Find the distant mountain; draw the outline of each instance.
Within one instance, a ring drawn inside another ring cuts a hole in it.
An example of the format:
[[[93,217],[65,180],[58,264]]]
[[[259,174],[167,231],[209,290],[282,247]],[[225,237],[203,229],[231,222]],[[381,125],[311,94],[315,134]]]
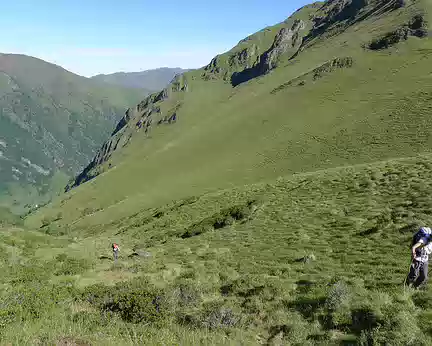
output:
[[[103,142],[108,138],[113,126],[121,117],[128,106],[136,102],[146,94],[135,89],[128,89],[97,82],[71,73],[60,67],[29,56],[10,54],[0,54],[0,199],[21,187],[26,190],[30,186],[39,188],[39,193],[45,193],[51,184],[53,176],[57,177],[59,172],[64,176],[71,176],[85,166]],[[14,202],[18,204],[24,200]]]
[[[104,75],[104,74],[94,76],[92,79],[120,86],[126,87],[143,89],[150,92],[157,91],[166,87],[176,75],[188,71],[180,68],[167,68],[165,67],[156,69],[139,72],[132,72],[128,73],[122,72]]]

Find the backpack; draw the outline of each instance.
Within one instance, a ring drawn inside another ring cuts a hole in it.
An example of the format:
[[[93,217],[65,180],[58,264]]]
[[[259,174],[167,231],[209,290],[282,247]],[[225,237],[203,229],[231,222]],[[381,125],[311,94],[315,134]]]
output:
[[[119,248],[117,244],[115,243],[112,245],[113,251],[118,251]]]
[[[414,245],[420,241],[421,239],[427,245],[432,239],[432,229],[428,227],[421,227],[414,235],[412,241],[412,245]]]

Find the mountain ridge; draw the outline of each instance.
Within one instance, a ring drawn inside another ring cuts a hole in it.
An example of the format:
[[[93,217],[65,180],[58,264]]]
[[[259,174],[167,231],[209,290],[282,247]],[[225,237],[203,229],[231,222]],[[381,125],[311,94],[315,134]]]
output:
[[[73,175],[80,170],[108,136],[110,129],[122,115],[126,106],[139,100],[143,95],[134,89],[127,90],[96,82],[68,71],[62,67],[37,58],[21,54],[11,54],[5,53],[0,55],[0,107],[1,185],[3,204],[16,197],[10,195],[11,190],[17,190],[12,185],[17,185],[25,195],[26,188],[37,193],[47,193],[54,175],[59,171],[63,175]],[[19,205],[28,203],[22,199]]]
[[[138,72],[118,72],[110,74],[101,74],[91,77],[91,79],[125,87],[138,88],[142,89],[149,93],[157,91],[166,87],[178,73],[179,74],[189,71],[187,70],[189,69],[162,67],[156,69],[146,70]]]

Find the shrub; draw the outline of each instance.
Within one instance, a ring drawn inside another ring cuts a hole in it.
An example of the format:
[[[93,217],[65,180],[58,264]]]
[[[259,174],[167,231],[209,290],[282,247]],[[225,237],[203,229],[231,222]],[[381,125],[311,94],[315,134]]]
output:
[[[14,289],[11,293],[2,299],[0,307],[0,326],[4,327],[8,324],[17,321],[25,321],[42,318],[46,314],[50,312],[54,308],[60,305],[68,304],[77,297],[77,292],[73,287],[48,285],[44,283],[42,284],[34,284],[21,287],[19,286]]]
[[[186,230],[181,236],[184,239],[199,235],[208,232],[215,230],[221,229],[233,225],[237,221],[247,221],[251,216],[253,212],[256,208],[256,201],[253,200],[241,205],[237,205],[224,209],[217,213],[196,223]]]
[[[218,329],[232,327],[236,326],[240,321],[240,314],[234,311],[233,307],[228,306],[222,301],[213,301],[207,303],[203,305],[199,313],[195,315],[195,317],[193,320],[196,327],[206,328],[211,329]]]
[[[162,291],[153,287],[144,278],[139,278],[131,281],[118,283],[112,287],[104,286],[99,284],[89,287],[84,290],[83,295],[91,304],[95,305],[103,312],[112,312],[117,314],[125,321],[134,323],[147,322],[155,323],[163,321],[167,317],[166,298]]]
[[[56,257],[56,261],[60,263],[60,268],[54,273],[56,276],[63,275],[74,275],[79,274],[90,268],[91,266],[90,262],[84,259],[80,259],[69,257],[65,254],[60,254]]]
[[[349,299],[350,294],[348,286],[343,282],[338,282],[333,285],[328,294],[327,299],[325,303],[325,306],[328,310],[335,311]]]
[[[181,307],[185,307],[196,306],[202,299],[200,290],[195,283],[191,280],[185,279],[175,285],[171,292],[171,295],[173,308]]]

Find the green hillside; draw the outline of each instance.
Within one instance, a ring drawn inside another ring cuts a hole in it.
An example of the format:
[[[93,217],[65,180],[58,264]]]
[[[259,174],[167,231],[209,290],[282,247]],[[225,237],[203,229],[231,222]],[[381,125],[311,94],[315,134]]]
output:
[[[140,88],[149,93],[163,89],[169,84],[176,75],[186,72],[187,70],[179,68],[168,68],[167,67],[137,72],[119,72],[111,74],[103,74],[92,77],[95,80],[129,88]]]
[[[0,293],[0,340],[17,344],[178,345],[432,345],[432,288],[414,291],[402,285],[410,264],[409,245],[413,232],[421,225],[431,225],[432,143],[432,78],[430,25],[432,6],[429,1],[387,0],[332,0],[303,7],[282,23],[266,28],[243,40],[231,50],[214,58],[206,67],[184,73],[163,90],[152,94],[129,109],[86,168],[67,185],[65,194],[26,217],[24,226],[10,226],[1,231],[4,271]],[[113,264],[110,244],[120,243],[120,259]]]
[[[38,196],[50,190],[56,180],[60,179],[63,185],[68,181],[68,176],[72,176],[86,165],[99,147],[109,136],[115,123],[119,120],[128,106],[137,102],[143,95],[135,90],[122,89],[92,81],[86,78],[75,75],[57,66],[29,56],[9,54],[0,54],[0,196],[3,204],[13,205],[16,210],[20,210],[24,203],[37,203]]]
[[[228,189],[204,195],[191,197],[142,211],[108,224],[70,229],[58,221],[47,222],[39,232],[11,229],[0,231],[3,271],[1,278],[1,341],[17,344],[60,344],[65,341],[85,345],[239,345],[383,345],[389,340],[391,345],[430,345],[432,341],[430,325],[432,310],[432,290],[413,292],[402,286],[409,264],[408,245],[416,225],[431,223],[432,155],[422,155],[417,157],[295,175],[264,183]],[[111,241],[120,243],[120,257],[117,264],[112,263],[110,249]]]
[[[422,2],[407,2],[399,9],[396,1],[371,1],[354,12],[350,6],[340,7],[341,1],[306,6],[281,24],[261,31],[242,41],[230,51],[215,58],[207,67],[180,75],[167,89],[149,96],[136,107],[130,109],[118,125],[114,134],[89,165],[68,189],[105,172],[90,184],[80,186],[44,211],[29,218],[29,224],[40,225],[41,218],[67,207],[65,222],[80,221],[76,224],[99,223],[133,214],[144,208],[197,193],[275,178],[282,175],[411,155],[430,151],[432,144],[429,134],[432,123],[430,118],[431,68],[428,57],[432,48],[426,27],[427,11]],[[371,49],[370,44],[394,32],[394,42],[386,49]],[[245,80],[255,74],[261,74],[233,88],[232,81]],[[85,208],[97,211],[87,218],[82,216]],[[177,122],[169,121],[175,113]]]

